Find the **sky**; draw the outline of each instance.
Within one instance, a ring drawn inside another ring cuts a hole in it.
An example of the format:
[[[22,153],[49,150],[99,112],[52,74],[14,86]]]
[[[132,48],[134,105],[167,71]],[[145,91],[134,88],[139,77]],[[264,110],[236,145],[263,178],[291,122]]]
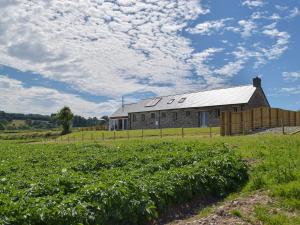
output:
[[[300,0],[141,0],[0,0],[0,111],[12,112],[49,114],[57,111],[65,105],[70,107],[75,113],[86,117],[108,115],[120,106],[122,96],[129,103],[159,95],[165,95],[251,84],[254,76],[262,77],[262,84],[266,95],[272,107],[296,110],[300,108]]]

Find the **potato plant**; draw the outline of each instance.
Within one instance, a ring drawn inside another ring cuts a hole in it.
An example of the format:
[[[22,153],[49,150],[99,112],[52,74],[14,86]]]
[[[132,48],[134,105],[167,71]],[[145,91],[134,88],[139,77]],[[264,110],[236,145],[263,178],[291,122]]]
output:
[[[57,144],[22,144],[6,142],[1,142],[0,151],[0,224],[95,224],[108,225],[129,224],[134,225],[146,224],[155,219],[170,206],[188,201],[195,197],[207,196],[222,197],[240,188],[248,179],[247,167],[238,155],[223,144],[200,144],[196,142],[184,143],[173,141],[168,142],[146,143],[130,142],[118,145],[82,144],[61,145]]]

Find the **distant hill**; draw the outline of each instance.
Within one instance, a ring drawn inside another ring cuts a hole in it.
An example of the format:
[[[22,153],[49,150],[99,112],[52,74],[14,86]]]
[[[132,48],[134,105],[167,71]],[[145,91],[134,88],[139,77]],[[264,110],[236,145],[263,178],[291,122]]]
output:
[[[35,114],[10,113],[7,113],[3,111],[0,111],[0,130],[6,129],[10,130],[23,129],[49,129],[59,127],[59,125],[56,119],[56,114],[47,115]],[[76,114],[73,119],[73,127],[91,127],[100,125],[104,125],[108,120],[108,116],[104,116],[100,119],[95,117],[91,118],[85,118]]]

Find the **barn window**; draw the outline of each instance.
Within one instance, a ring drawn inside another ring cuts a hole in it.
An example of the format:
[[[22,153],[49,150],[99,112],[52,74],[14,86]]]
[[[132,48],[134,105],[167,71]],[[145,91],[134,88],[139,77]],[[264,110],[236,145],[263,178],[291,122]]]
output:
[[[162,112],[161,116],[162,118],[166,118],[166,112]]]
[[[145,114],[142,114],[141,116],[141,120],[144,121],[145,121]]]
[[[133,114],[133,120],[135,123],[136,119],[136,114]]]
[[[170,99],[167,104],[169,104],[173,103],[175,99]]]
[[[173,112],[173,121],[176,121],[177,119],[177,112]]]
[[[178,102],[179,103],[183,103],[186,99],[186,97],[181,98]]]
[[[189,117],[191,113],[190,111],[186,111],[186,117]]]
[[[154,119],[155,117],[155,113],[151,113],[151,118]]]
[[[238,107],[233,107],[233,111],[236,112],[238,111]]]

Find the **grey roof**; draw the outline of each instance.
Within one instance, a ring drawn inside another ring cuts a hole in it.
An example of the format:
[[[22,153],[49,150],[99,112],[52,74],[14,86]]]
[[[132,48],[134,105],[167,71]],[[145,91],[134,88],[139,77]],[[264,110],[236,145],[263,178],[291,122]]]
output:
[[[172,109],[191,108],[196,108],[212,106],[230,105],[239,104],[243,104],[248,103],[251,97],[254,93],[257,88],[252,85],[246,85],[248,86],[243,86],[221,89],[198,92],[173,95],[158,97],[162,99],[154,106],[150,107],[145,106],[150,103],[149,102],[153,101],[153,98],[149,99],[145,99],[140,101],[136,103],[129,104],[125,104],[123,108],[121,107],[109,117],[121,117],[128,116],[128,113],[132,112],[136,112],[155,111]],[[187,98],[184,102],[180,103],[178,101],[183,98]],[[167,104],[171,99],[175,99],[171,104]]]

